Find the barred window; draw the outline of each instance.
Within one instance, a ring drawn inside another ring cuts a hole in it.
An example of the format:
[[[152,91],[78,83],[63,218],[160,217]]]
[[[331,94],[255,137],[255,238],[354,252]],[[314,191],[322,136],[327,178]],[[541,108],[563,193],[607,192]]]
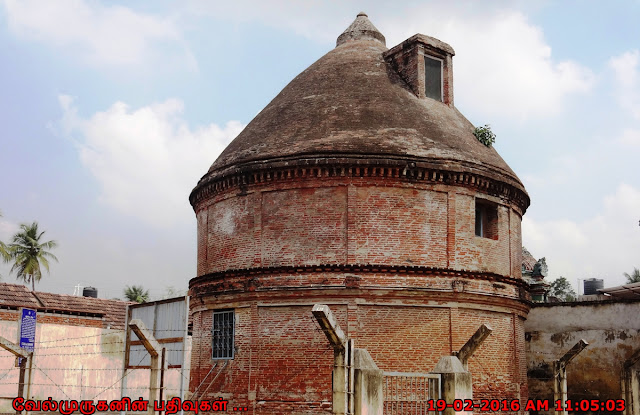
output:
[[[214,311],[213,315],[212,334],[212,359],[216,360],[229,359],[234,359],[234,310],[226,310],[224,311]]]

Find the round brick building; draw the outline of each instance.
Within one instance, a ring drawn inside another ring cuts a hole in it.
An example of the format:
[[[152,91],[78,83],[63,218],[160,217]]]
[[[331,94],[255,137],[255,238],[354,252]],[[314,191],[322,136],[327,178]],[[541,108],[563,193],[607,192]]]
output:
[[[220,155],[189,196],[198,220],[198,275],[190,281],[193,339],[190,390],[198,399],[224,397],[234,407],[247,407],[252,414],[331,413],[333,352],[310,312],[314,303],[327,304],[356,347],[367,349],[377,366],[385,371],[429,372],[443,356],[457,352],[482,323],[490,325],[494,330],[469,361],[474,398],[526,399],[527,387],[523,323],[529,309],[525,286],[521,278],[521,220],[530,200],[520,180],[493,148],[480,143],[474,135],[474,127],[453,105],[452,47],[441,41],[419,34],[388,50],[383,36],[362,12],[338,39],[336,47],[296,77],[262,110]]]

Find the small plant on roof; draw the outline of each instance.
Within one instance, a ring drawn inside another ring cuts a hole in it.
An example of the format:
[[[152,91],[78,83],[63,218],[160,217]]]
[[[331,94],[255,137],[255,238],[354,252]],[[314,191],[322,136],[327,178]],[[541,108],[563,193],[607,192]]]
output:
[[[491,130],[490,125],[486,124],[480,127],[476,127],[473,133],[478,140],[487,147],[491,147],[495,140],[495,134]]]

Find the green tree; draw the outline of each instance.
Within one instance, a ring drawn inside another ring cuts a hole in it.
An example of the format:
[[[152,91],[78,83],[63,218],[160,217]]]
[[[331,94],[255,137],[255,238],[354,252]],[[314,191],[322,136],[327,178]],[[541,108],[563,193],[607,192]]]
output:
[[[624,275],[627,279],[627,283],[633,283],[640,282],[640,269],[634,267],[634,271],[630,274],[625,272]]]
[[[554,296],[563,301],[569,301],[567,302],[575,301],[577,296],[571,285],[568,280],[564,277],[560,277],[551,283],[549,294],[552,296]]]
[[[143,286],[138,286],[134,285],[132,286],[127,286],[124,290],[124,295],[127,300],[136,302],[141,303],[146,303],[149,299],[149,290],[144,290]]]
[[[0,258],[2,262],[6,263],[10,261],[11,257],[9,253],[8,248],[5,244],[4,242],[0,241]],[[0,273],[0,280],[2,276]]]
[[[7,246],[7,250],[10,257],[8,261],[13,262],[10,272],[15,272],[17,279],[21,279],[26,283],[31,283],[33,292],[35,290],[35,282],[40,281],[42,275],[41,266],[49,272],[49,260],[52,259],[58,262],[58,258],[49,251],[57,247],[58,243],[54,240],[42,242],[42,238],[45,232],[38,229],[38,223],[34,221],[32,224],[20,224],[20,230],[11,238],[11,243]]]

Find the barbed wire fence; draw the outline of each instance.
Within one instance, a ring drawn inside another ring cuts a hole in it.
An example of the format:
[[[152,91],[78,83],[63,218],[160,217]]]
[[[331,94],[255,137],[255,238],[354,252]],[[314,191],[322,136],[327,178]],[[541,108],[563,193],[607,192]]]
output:
[[[137,361],[129,361],[131,368],[124,369],[126,329],[106,329],[96,328],[93,333],[81,336],[53,338],[49,335],[35,343],[30,384],[30,396],[26,396],[25,386],[25,399],[45,400],[50,397],[54,400],[88,400],[96,402],[100,400],[110,401],[125,396],[135,399],[141,397],[146,400],[149,395],[150,368],[140,368],[145,359],[148,366],[148,354],[144,353]],[[182,371],[178,368],[170,368],[165,372],[164,399],[180,396],[180,385],[181,377],[185,392],[189,391],[190,375],[191,345],[202,344],[211,340],[210,330],[202,330],[189,335],[189,346],[173,347],[172,351],[182,352],[187,351],[186,362],[187,370]],[[9,412],[11,401],[16,397],[20,369],[16,366],[16,356],[0,348],[0,413]],[[312,342],[319,349],[326,349],[327,353],[332,350],[316,321],[309,315],[310,328],[319,334],[318,339]],[[297,379],[308,375],[306,367],[299,366],[289,372],[288,379]],[[283,379],[274,380],[277,389],[281,389],[287,381]],[[182,335],[184,330],[155,330],[165,332],[175,332]],[[196,384],[203,381],[198,373],[195,377]],[[332,365],[327,363],[327,370],[330,374]]]
[[[51,338],[36,342],[32,369],[31,394],[28,398],[43,400],[50,397],[55,400],[89,400],[93,401],[118,399],[123,395],[135,400],[139,397],[148,398],[150,369],[134,368],[124,370],[125,340],[126,329],[97,329],[94,333],[75,337]],[[15,366],[15,356],[0,349],[0,408],[16,396],[19,372],[19,368]],[[165,399],[180,395],[180,386],[181,377],[186,391],[189,387],[190,381],[189,372],[176,369],[169,369],[165,378],[164,395]],[[539,361],[549,363],[560,357],[556,353],[527,350],[527,354],[533,358],[540,357]],[[206,330],[199,330],[190,337],[192,344],[210,341],[210,332]],[[593,397],[592,391],[573,385],[569,381],[569,393],[575,396]],[[313,345],[330,351],[331,347],[321,334]],[[290,372],[290,378],[305,377],[305,367],[297,367]],[[483,366],[481,359],[474,358],[482,374],[491,377],[491,371]],[[312,330],[322,334],[322,330],[313,318],[309,316]],[[543,375],[533,377],[538,381],[552,381],[553,377]],[[181,352],[188,351],[192,348],[183,346],[172,350]],[[130,362],[131,366],[141,366],[144,355],[139,361]],[[586,380],[583,385],[595,384],[599,380]],[[125,378],[126,390],[120,390]],[[183,333],[183,330],[163,330],[170,331]],[[191,358],[187,357],[187,366]]]
[[[149,356],[143,354],[138,361],[129,361],[132,368],[124,369],[126,329],[103,329],[97,328],[93,334],[71,337],[51,338],[51,334],[41,341],[36,341],[32,364],[30,384],[30,396],[26,396],[25,386],[25,398],[44,400],[50,397],[54,400],[103,400],[110,401],[127,395],[132,399],[140,397],[147,399],[149,395],[149,384],[150,368],[142,368],[143,360]],[[16,356],[0,348],[0,412],[6,412],[10,407],[10,403],[17,395],[20,369],[16,364]],[[174,396],[180,396],[180,383],[187,392],[189,384],[189,355],[187,352],[187,371],[180,368],[170,368],[165,371],[164,399],[169,399]],[[190,340],[186,345],[179,342],[179,347],[171,347],[172,351],[182,353],[190,350]],[[184,333],[184,330],[162,330],[166,332],[175,332]],[[189,335],[191,341],[195,338]]]

